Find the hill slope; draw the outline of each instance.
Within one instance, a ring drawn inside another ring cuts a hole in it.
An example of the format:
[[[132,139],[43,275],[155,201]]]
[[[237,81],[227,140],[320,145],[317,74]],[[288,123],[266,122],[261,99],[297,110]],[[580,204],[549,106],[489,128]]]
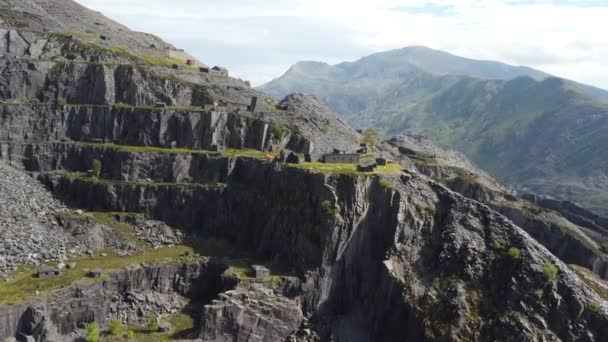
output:
[[[259,88],[271,94],[296,91],[318,94],[345,119],[355,127],[376,127],[389,134],[408,133],[427,135],[438,143],[457,148],[486,170],[511,184],[528,190],[573,200],[604,213],[608,213],[608,180],[605,147],[608,134],[608,107],[605,101],[592,95],[606,92],[561,79],[554,78],[528,68],[512,67],[497,63],[464,59],[428,49],[415,47],[373,55],[352,63],[343,63],[335,66],[306,62],[295,65],[282,77]]]

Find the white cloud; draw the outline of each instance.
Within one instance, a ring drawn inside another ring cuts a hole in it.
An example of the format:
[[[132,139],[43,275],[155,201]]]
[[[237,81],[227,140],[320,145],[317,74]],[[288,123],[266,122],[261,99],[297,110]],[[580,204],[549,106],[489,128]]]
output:
[[[550,0],[529,1],[515,0],[225,0],[77,0],[81,3],[120,21],[134,29],[154,33],[190,51],[206,63],[227,65],[238,75],[259,84],[283,73],[289,65],[301,60],[317,60],[335,63],[345,60],[353,60],[373,52],[413,45],[424,45],[473,58],[497,60],[514,64],[527,65],[581,82],[608,88],[608,68],[604,66],[608,56],[608,36],[603,33],[607,31],[608,5],[605,0],[588,0],[584,1]]]

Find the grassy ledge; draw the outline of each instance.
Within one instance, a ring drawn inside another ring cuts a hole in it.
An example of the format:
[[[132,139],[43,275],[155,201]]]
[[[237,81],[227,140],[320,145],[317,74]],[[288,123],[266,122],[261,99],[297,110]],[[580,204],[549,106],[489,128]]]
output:
[[[218,155],[222,157],[231,157],[250,158],[267,160],[276,158],[275,154],[252,149],[239,149],[231,148],[218,152],[203,150],[198,150],[183,148],[166,148],[154,146],[144,146],[122,145],[111,143],[99,143],[77,142],[62,142],[62,144],[70,144],[112,149],[123,152],[136,153],[155,153],[178,154],[191,154],[214,155]]]
[[[311,163],[299,164],[285,164],[289,167],[305,170],[315,173],[326,173],[348,175],[363,175],[386,174],[395,174],[401,172],[402,166],[396,163],[390,163],[385,166],[377,166],[373,172],[361,172],[357,170],[357,164],[324,163],[322,162],[309,162]]]
[[[71,260],[77,266],[73,269],[64,269],[62,275],[48,278],[37,278],[35,266],[26,266],[12,276],[11,280],[0,283],[0,303],[17,303],[45,295],[45,292],[61,289],[69,286],[79,279],[89,284],[104,280],[108,273],[131,265],[150,264],[178,259],[187,252],[191,254],[195,251],[190,246],[176,246],[146,250],[140,253],[128,256],[119,256],[111,250],[98,251],[91,257],[83,257]],[[104,276],[95,279],[87,278],[88,271],[99,267],[105,271]],[[37,291],[41,294],[36,295]]]

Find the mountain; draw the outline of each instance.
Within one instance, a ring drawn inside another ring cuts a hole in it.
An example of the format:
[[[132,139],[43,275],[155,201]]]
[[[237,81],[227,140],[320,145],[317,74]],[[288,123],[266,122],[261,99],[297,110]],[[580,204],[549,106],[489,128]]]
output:
[[[360,133],[339,119],[318,97],[295,93],[277,102],[220,68],[210,69],[158,38],[131,31],[68,0],[1,0],[0,66],[0,341],[67,341],[98,340],[258,342],[273,341],[325,342],[330,341],[488,341],[508,340],[604,342],[608,323],[608,231],[608,220],[572,204],[535,196],[522,197],[472,165],[462,154],[445,150],[419,137],[406,136],[384,141],[371,131]],[[321,163],[319,158],[335,149],[353,152],[363,147],[362,164]]]
[[[464,153],[485,170],[506,182],[522,189],[575,201],[604,214],[608,213],[608,178],[605,146],[608,133],[608,106],[604,98],[605,92],[562,79],[556,78],[528,68],[510,66],[494,62],[475,61],[424,48],[416,47],[372,55],[352,63],[342,63],[335,66],[311,62],[298,63],[280,78],[259,88],[275,96],[290,91],[317,94],[354,127],[375,127],[390,135],[404,132],[427,135],[440,144],[453,147]]]

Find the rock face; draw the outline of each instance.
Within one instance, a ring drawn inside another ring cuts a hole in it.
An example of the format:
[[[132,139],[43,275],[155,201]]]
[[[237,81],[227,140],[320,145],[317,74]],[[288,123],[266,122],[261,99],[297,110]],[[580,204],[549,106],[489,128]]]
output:
[[[303,314],[297,303],[281,296],[277,296],[273,291],[262,286],[253,289],[241,288],[223,293],[210,304],[205,306],[203,317],[203,325],[200,332],[200,338],[205,341],[227,342],[232,341],[239,342],[252,341],[284,341],[292,332],[297,330],[303,319]]]

